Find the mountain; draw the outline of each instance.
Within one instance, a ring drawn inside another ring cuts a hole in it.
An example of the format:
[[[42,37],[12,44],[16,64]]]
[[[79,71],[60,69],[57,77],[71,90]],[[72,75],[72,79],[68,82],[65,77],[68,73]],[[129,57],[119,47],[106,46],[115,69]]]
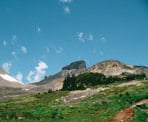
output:
[[[61,71],[53,75],[47,77],[43,80],[39,82],[33,84],[31,85],[36,85],[38,88],[39,89],[42,91],[47,91],[49,88],[53,90],[57,90],[61,89],[63,85],[63,81],[65,78],[66,77],[69,75],[78,75],[82,73],[86,70],[86,62],[82,60],[81,61],[77,61],[73,62],[68,65],[63,67]],[[35,89],[34,88],[36,89],[36,87],[32,86],[31,89]]]
[[[82,61],[77,61],[73,62],[68,65],[64,66],[59,72],[53,75],[46,77],[41,81],[36,83],[26,85],[20,84],[22,83],[18,81],[7,73],[4,70],[0,69],[0,98],[1,96],[12,95],[19,95],[31,93],[47,92],[50,89],[54,91],[57,90],[61,89],[63,86],[63,82],[65,78],[69,75],[70,76],[74,75],[76,76],[83,73],[90,72],[97,73],[101,73],[108,77],[109,76],[118,76],[122,74],[122,73],[127,74],[146,74],[148,78],[148,67],[142,66],[137,66],[125,64],[117,60],[108,60],[100,62],[88,68],[86,68],[86,64],[85,61],[81,60]]]
[[[0,69],[0,87],[9,87],[18,88],[23,86],[23,83],[17,80],[11,76],[6,72],[2,69]]]
[[[86,64],[85,61],[81,60],[82,61],[77,61],[73,62],[68,65],[64,66],[61,70],[61,71],[53,75],[47,77],[41,81],[36,83],[30,84],[28,87],[30,91],[35,92],[46,92],[50,89],[55,90],[53,91],[61,89],[63,85],[63,81],[68,75],[72,76],[73,75],[77,76],[78,75],[86,72],[101,73],[108,77],[109,76],[117,76],[123,74],[121,73],[132,74],[143,74],[143,73],[147,75],[148,77],[148,67],[141,66],[137,66],[125,64],[117,60],[106,60],[98,63],[88,68],[86,68]]]
[[[24,88],[25,85],[21,82],[17,80],[10,75],[2,69],[0,69],[0,100],[6,98],[13,97],[26,94],[28,93]]]
[[[148,77],[148,67],[142,66],[137,66],[125,64],[117,60],[105,60],[107,61],[103,61],[96,64],[92,66],[87,69],[87,72],[100,73],[101,73],[107,76],[117,76],[122,74],[122,73],[137,74],[143,74],[143,73],[147,75]]]

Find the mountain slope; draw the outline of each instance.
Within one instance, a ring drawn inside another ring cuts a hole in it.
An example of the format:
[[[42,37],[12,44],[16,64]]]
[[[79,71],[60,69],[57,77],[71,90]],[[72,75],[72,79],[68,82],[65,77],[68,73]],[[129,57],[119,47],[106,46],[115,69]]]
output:
[[[2,99],[11,98],[9,97],[14,97],[26,94],[28,93],[24,88],[25,85],[21,82],[17,80],[10,75],[2,69],[0,69],[0,100]]]
[[[53,75],[49,76],[43,80],[39,82],[32,84],[33,85],[36,85],[36,86],[38,89],[39,90],[44,91],[48,91],[49,88],[53,90],[57,90],[61,89],[63,85],[63,81],[65,78],[66,77],[69,75],[78,75],[82,73],[86,70],[86,65],[85,61],[81,60],[82,61],[77,61],[73,62],[68,65],[63,67],[61,71]],[[32,87],[31,89],[35,89],[34,88],[33,86]]]
[[[2,69],[0,69],[0,87],[9,87],[18,88],[23,86],[23,83],[17,80],[11,76],[6,72]]]
[[[87,72],[100,73],[101,73],[107,76],[117,76],[122,74],[123,73],[136,74],[140,74],[145,73],[148,77],[148,67],[140,66],[128,65],[121,62],[117,60],[107,60],[96,64],[92,66],[87,69]]]
[[[43,80],[39,82],[32,84],[29,89],[34,91],[35,92],[37,90],[41,92],[46,92],[50,89],[55,90],[53,91],[61,89],[63,85],[63,81],[68,75],[72,76],[73,75],[77,76],[78,75],[86,72],[101,73],[107,76],[117,76],[123,74],[121,73],[134,74],[141,74],[143,73],[147,75],[148,77],[148,68],[143,66],[139,66],[129,65],[123,63],[117,60],[105,60],[107,61],[100,62],[86,69],[86,65],[85,61],[77,61],[73,62],[68,65],[63,67],[61,71],[53,75],[49,76]]]

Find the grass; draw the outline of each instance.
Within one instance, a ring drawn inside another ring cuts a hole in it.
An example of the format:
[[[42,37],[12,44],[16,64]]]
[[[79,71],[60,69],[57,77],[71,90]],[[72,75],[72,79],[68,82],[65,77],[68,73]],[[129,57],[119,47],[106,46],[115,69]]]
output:
[[[136,106],[134,110],[135,112],[134,118],[132,122],[148,122],[148,104],[140,104],[142,105],[138,105],[137,108]]]
[[[119,111],[124,108],[130,106],[134,103],[142,99],[148,98],[148,82],[145,82],[144,85],[138,86],[131,86],[118,88],[116,87],[103,91],[98,94],[92,96],[83,100],[72,103],[69,105],[62,104],[64,102],[57,99],[68,94],[68,91],[58,91],[50,93],[45,93],[33,95],[29,95],[21,97],[14,99],[7,100],[0,103],[0,122],[27,122],[60,122],[96,122],[106,122],[111,118]],[[147,115],[143,114],[140,108],[135,108],[136,114],[134,118],[133,122],[146,122],[144,121],[139,121],[138,119],[142,117],[147,117]],[[144,104],[143,107],[144,109]]]
[[[142,109],[138,108],[137,106],[135,109],[135,114],[134,118],[132,122],[148,122],[148,113],[144,112],[146,111],[142,111]],[[147,110],[148,110],[148,109],[147,108]]]

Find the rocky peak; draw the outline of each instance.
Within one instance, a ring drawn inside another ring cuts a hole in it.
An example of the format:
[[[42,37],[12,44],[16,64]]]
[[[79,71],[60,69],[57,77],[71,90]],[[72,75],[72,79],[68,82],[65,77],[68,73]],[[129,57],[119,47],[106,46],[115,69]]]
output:
[[[104,68],[102,69],[106,68],[110,69],[109,68],[113,69],[120,68],[130,68],[130,69],[134,67],[131,65],[127,65],[117,60],[108,60],[101,62],[97,64],[96,65],[100,68]]]
[[[117,60],[107,60],[102,62],[95,64],[97,65],[94,65],[87,70],[90,72],[96,72],[105,74],[107,76],[113,76],[122,74],[123,72],[134,73],[136,72],[133,65],[128,65],[121,62]]]
[[[64,70],[69,70],[78,69],[76,70],[81,69],[86,69],[86,62],[82,60],[81,61],[77,61],[73,62],[66,66],[61,69]]]
[[[76,76],[80,74],[86,70],[86,65],[85,61],[81,60],[82,61],[77,61],[73,62],[68,65],[64,67],[63,67],[61,71],[53,75],[49,76],[45,79],[39,82],[33,84],[40,85],[48,84],[52,86],[53,86],[54,82],[56,84],[60,83],[60,85],[56,85],[54,88],[50,87],[52,89],[57,89],[62,88],[62,84],[63,82],[61,81],[65,80],[63,79],[69,75],[72,76],[70,75],[74,75]]]

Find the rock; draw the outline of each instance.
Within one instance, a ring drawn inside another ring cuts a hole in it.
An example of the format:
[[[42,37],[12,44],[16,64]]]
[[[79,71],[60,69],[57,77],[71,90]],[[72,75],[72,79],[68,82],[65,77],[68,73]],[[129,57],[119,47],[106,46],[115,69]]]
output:
[[[143,74],[143,73],[147,75],[148,77],[148,68],[146,67],[140,66],[128,65],[121,62],[117,60],[105,60],[107,61],[100,62],[94,65],[87,69],[88,72],[101,73],[107,76],[118,76],[124,74],[124,75],[133,74]]]
[[[79,69],[86,69],[86,65],[85,61],[81,60],[82,61],[77,61],[73,62],[70,64],[62,68],[62,70],[66,70]]]

